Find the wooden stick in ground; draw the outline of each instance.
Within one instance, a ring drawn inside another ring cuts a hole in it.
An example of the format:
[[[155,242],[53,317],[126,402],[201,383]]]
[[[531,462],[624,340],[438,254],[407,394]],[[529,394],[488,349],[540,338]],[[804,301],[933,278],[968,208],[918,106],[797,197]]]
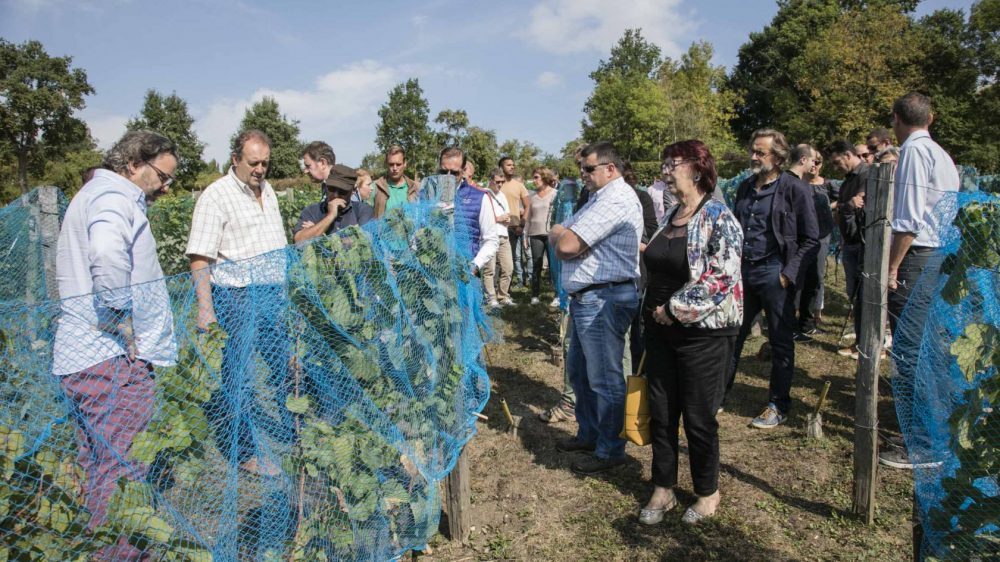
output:
[[[807,437],[815,439],[819,439],[823,437],[822,424],[822,419],[821,410],[825,402],[827,394],[831,385],[830,381],[826,381],[821,391],[817,404],[812,413],[807,416],[807,424],[806,429]]]
[[[448,520],[449,538],[454,541],[465,541],[468,537],[471,526],[470,510],[471,510],[469,471],[466,451],[464,447],[459,456],[455,467],[447,477],[445,481],[445,492]]]
[[[853,512],[862,516],[869,526],[874,522],[878,444],[877,429],[878,377],[886,317],[887,295],[888,259],[890,240],[889,210],[892,206],[894,164],[872,165],[866,190],[865,207],[866,224],[864,229],[865,251],[862,282],[861,333],[857,335],[859,358],[856,380]]]

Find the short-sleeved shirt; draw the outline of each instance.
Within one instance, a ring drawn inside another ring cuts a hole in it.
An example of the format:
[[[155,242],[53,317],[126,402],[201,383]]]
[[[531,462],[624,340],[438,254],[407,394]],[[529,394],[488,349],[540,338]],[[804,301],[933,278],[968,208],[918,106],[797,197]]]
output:
[[[550,226],[549,221],[551,214],[551,206],[556,197],[557,190],[550,188],[548,193],[544,196],[540,196],[537,192],[532,192],[529,199],[530,209],[529,220],[524,233],[529,236],[538,236],[547,234]]]
[[[961,184],[956,166],[950,156],[932,139],[926,130],[919,130],[910,134],[900,148],[900,154],[894,182],[894,193],[892,231],[916,235],[912,245],[916,247],[941,247],[939,234],[944,226],[950,222],[951,218],[934,213],[934,207],[949,192],[957,192]]]
[[[351,203],[340,211],[325,233],[328,235],[334,233],[343,228],[356,225],[362,226],[374,218],[374,210],[371,206],[364,202],[352,199]],[[299,221],[293,229],[293,235],[302,230],[305,222],[318,223],[327,215],[323,203],[317,202],[307,206],[301,211]]]
[[[218,264],[248,259],[285,248],[287,241],[276,195],[266,180],[261,185],[261,202],[259,203],[252,189],[236,177],[231,168],[229,173],[208,186],[196,202],[186,254],[202,256]],[[284,256],[277,254],[265,264],[261,259],[241,266],[233,265],[212,268],[211,280],[213,284],[230,287],[242,287],[252,284],[282,283],[284,279]]]
[[[505,182],[500,191],[506,196],[511,213],[511,221],[510,226],[513,227],[521,226],[521,212],[523,208],[522,197],[528,197],[529,193],[524,184],[520,180],[512,179]]]
[[[387,186],[389,193],[389,197],[386,203],[386,210],[403,206],[408,203],[408,186],[405,180],[399,186],[388,183],[387,179]]]
[[[753,262],[760,261],[770,256],[779,254],[779,248],[771,219],[773,200],[778,184],[777,180],[764,186],[760,190],[752,189],[748,190],[748,195],[736,203],[736,214],[744,230],[744,238],[743,257],[746,261]]]
[[[572,293],[594,284],[634,280],[640,277],[639,256],[639,245],[643,232],[643,218],[641,205],[632,188],[621,178],[617,178],[589,196],[588,202],[562,226],[573,231],[590,249],[575,258],[563,260],[562,273],[562,284],[565,292]]]

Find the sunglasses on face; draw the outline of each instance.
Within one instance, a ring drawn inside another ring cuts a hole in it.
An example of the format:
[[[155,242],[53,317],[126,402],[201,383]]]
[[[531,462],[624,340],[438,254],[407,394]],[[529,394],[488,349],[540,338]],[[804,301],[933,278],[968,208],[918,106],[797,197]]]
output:
[[[438,174],[445,175],[451,175],[459,178],[462,174],[462,170],[450,170],[442,168],[438,170]]]
[[[611,163],[598,163],[598,164],[582,166],[580,167],[580,171],[587,174],[592,174],[598,167],[603,166],[611,165]]]

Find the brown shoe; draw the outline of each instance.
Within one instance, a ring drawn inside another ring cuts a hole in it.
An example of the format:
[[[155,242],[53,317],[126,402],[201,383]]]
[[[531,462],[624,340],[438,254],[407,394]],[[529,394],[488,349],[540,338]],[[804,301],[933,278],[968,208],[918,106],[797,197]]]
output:
[[[537,415],[544,423],[556,423],[566,421],[576,421],[575,413],[572,407],[564,403],[561,403]]]
[[[578,452],[576,451],[592,452],[596,449],[596,445],[592,443],[588,444],[581,441],[574,437],[572,438],[567,438],[557,441],[555,447],[557,451],[564,452]]]

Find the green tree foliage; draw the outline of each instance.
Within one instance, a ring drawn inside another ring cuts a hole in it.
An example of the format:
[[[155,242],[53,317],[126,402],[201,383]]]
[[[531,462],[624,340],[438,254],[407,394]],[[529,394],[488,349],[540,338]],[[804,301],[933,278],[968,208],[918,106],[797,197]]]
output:
[[[300,130],[297,120],[291,120],[281,113],[277,101],[271,97],[265,97],[248,108],[239,127],[239,131],[254,129],[260,130],[267,134],[271,141],[270,167],[268,173],[269,178],[277,179],[297,177],[301,174],[299,163],[303,144],[299,138]],[[236,138],[234,134],[232,141]]]
[[[165,96],[151,88],[146,94],[144,104],[139,116],[129,120],[126,126],[127,130],[136,130],[145,129],[157,132],[172,140],[178,147],[178,165],[175,175],[181,187],[191,189],[197,185],[197,177],[207,166],[201,159],[205,145],[198,138],[193,129],[194,119],[190,116],[186,102],[175,93]]]
[[[492,130],[470,125],[466,131],[465,135],[461,141],[461,146],[466,153],[468,159],[472,161],[475,167],[477,177],[486,177],[496,166],[500,153],[496,133]]]
[[[599,61],[598,68],[589,75],[595,82],[600,82],[603,78],[611,76],[636,77],[651,77],[660,65],[661,59],[661,51],[659,47],[645,39],[641,34],[641,29],[626,29],[623,35],[612,49],[610,59]]]
[[[426,175],[436,169],[436,152],[432,146],[433,136],[429,124],[429,105],[417,78],[412,78],[393,87],[388,94],[388,101],[378,110],[379,122],[376,128],[376,145],[380,154],[384,154],[391,145],[397,144],[406,149],[409,172],[421,175]]]
[[[530,142],[524,142],[517,139],[512,139],[503,142],[498,148],[500,156],[508,156],[514,159],[516,169],[516,173],[521,175],[526,180],[530,180],[532,171],[536,168],[542,165],[542,161],[548,156],[536,145]],[[493,161],[494,168],[499,157]]]
[[[0,155],[13,158],[16,162],[18,184],[22,193],[28,192],[28,175],[30,170],[42,171],[46,159],[62,156],[68,147],[86,139],[87,129],[84,123],[73,116],[73,112],[85,106],[84,96],[94,93],[84,70],[71,67],[72,57],[52,57],[47,54],[42,44],[34,40],[16,45],[0,38]]]

